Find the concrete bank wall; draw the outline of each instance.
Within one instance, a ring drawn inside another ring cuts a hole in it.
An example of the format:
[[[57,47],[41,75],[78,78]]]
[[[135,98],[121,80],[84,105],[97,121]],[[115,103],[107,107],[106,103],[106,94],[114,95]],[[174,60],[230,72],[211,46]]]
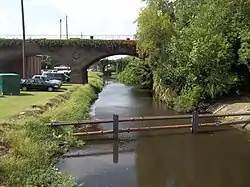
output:
[[[212,105],[208,108],[208,111],[214,114],[222,114],[235,113],[239,113],[250,112],[250,95],[248,96],[247,96],[236,98],[228,98],[222,101],[218,101],[218,102]],[[237,121],[250,120],[250,116],[238,116],[236,117],[230,117],[222,118],[221,120],[226,122],[231,121]],[[236,125],[235,127],[242,129],[249,130],[250,132],[250,124],[244,124],[242,125]]]

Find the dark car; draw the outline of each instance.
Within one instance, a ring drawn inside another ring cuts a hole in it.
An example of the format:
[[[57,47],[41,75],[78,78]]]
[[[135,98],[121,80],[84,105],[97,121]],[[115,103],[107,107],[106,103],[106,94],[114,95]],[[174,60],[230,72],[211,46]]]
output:
[[[44,76],[46,76],[51,79],[59,80],[63,82],[68,82],[69,77],[63,73],[43,73]]]
[[[20,89],[24,91],[31,90],[40,90],[52,92],[53,91],[59,89],[59,86],[57,84],[49,83],[39,79],[25,79],[27,80],[22,80],[24,81],[20,83]]]

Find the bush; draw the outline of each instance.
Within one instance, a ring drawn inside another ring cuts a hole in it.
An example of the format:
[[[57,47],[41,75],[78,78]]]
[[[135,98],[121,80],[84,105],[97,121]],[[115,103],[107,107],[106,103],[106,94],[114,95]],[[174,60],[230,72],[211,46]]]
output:
[[[117,79],[121,82],[125,84],[138,86],[142,88],[147,88],[151,89],[152,87],[152,77],[153,79],[152,73],[150,67],[142,62],[142,60],[134,58],[132,58],[123,71],[118,74]]]

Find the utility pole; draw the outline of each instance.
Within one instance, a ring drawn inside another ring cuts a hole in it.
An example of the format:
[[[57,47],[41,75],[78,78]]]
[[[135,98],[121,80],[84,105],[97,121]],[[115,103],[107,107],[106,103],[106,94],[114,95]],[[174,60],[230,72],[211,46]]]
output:
[[[60,39],[62,39],[62,19],[60,19]]]
[[[26,36],[25,31],[25,22],[24,11],[24,7],[23,0],[21,0],[21,5],[22,21],[22,31],[23,35],[22,44],[22,57],[23,73],[23,78],[26,78],[26,43],[25,34]]]
[[[66,38],[68,41],[68,16],[66,14]]]

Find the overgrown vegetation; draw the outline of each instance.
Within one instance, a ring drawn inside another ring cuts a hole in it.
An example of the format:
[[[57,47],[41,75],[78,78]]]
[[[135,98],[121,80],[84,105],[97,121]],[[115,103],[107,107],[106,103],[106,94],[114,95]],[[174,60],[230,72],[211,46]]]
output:
[[[178,0],[174,1],[166,0],[145,0],[146,6],[140,13],[138,19],[138,29],[137,36],[139,40],[137,46],[138,52],[141,57],[146,57],[144,64],[147,64],[154,73],[154,87],[156,96],[166,101],[170,106],[174,106],[175,110],[185,112],[193,109],[203,101],[216,99],[217,97],[228,94],[235,91],[249,88],[250,75],[249,71],[250,51],[250,0]],[[131,66],[131,69],[137,69]]]
[[[120,64],[124,64],[126,65],[122,72],[119,73],[117,77],[118,80],[126,84],[136,85],[142,88],[146,88],[151,89],[152,87],[152,73],[149,66],[147,64],[143,63],[143,61],[137,58],[133,57],[126,57],[117,62]]]
[[[97,91],[102,90],[102,81],[99,75],[94,73],[90,73],[89,78],[89,84],[85,85],[79,85],[71,94],[69,98],[67,98],[67,93],[62,95],[61,103],[56,103],[49,109],[42,114],[18,120],[5,122],[1,124],[0,132],[1,134],[1,142],[9,146],[9,153],[0,158],[0,181],[3,185],[12,187],[27,186],[69,187],[74,185],[74,180],[69,176],[63,175],[56,171],[54,167],[58,157],[70,146],[82,145],[82,142],[74,138],[71,134],[73,131],[73,127],[52,128],[47,125],[52,121],[73,120],[79,120],[88,117],[89,107],[92,101],[97,98]]]
[[[59,40],[39,39],[31,39],[26,42],[29,44],[37,44],[42,48],[60,48],[64,46],[77,46],[79,47],[93,49],[93,48],[111,51],[117,48],[122,47],[127,47],[130,49],[135,50],[136,48],[136,41],[132,40],[109,40],[83,39],[79,39]],[[0,48],[19,47],[21,47],[22,43],[22,40],[18,39],[0,39]]]

